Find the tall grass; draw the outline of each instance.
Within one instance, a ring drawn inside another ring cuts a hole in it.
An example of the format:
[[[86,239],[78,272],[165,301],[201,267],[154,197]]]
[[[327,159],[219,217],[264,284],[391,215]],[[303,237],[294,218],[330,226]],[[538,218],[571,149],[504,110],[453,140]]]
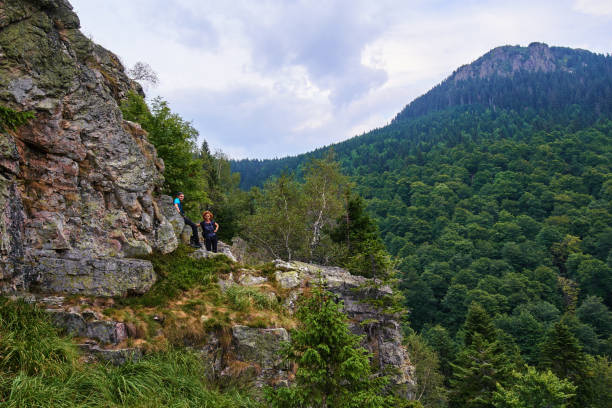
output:
[[[138,362],[131,362],[119,367],[109,365],[80,363],[78,349],[67,339],[59,336],[43,312],[23,302],[14,302],[0,298],[0,407],[53,407],[57,408],[70,407],[213,407],[217,408],[242,407],[262,407],[254,400],[238,391],[220,392],[205,381],[205,368],[200,355],[193,351],[177,350],[150,355]]]
[[[7,373],[23,372],[29,375],[35,374],[60,375],[71,368],[70,366],[77,356],[77,351],[70,343],[58,337],[58,331],[51,323],[46,313],[22,301],[13,302],[0,297],[0,371]]]
[[[175,298],[183,292],[196,287],[206,288],[216,283],[218,273],[230,272],[233,266],[231,261],[223,256],[200,259],[193,259],[188,256],[192,249],[181,245],[173,253],[164,255],[158,254],[145,258],[151,261],[158,276],[158,280],[151,290],[141,297],[132,297],[118,300],[120,304],[133,306],[138,305],[150,307],[163,306],[171,299]]]
[[[259,290],[255,288],[239,286],[240,285],[230,285],[225,292],[225,298],[228,304],[232,309],[243,312],[247,312],[253,307],[260,309],[269,309],[273,310],[278,308],[279,304],[276,298],[267,296]]]

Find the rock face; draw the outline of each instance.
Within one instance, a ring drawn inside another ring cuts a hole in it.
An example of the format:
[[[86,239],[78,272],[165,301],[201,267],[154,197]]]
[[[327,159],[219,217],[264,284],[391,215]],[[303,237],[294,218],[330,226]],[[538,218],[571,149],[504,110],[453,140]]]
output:
[[[87,320],[82,313],[68,312],[62,310],[48,309],[48,313],[50,313],[54,325],[65,330],[67,334],[93,339],[103,344],[111,344],[116,345],[127,338],[127,329],[124,323],[95,319]]]
[[[372,280],[359,276],[353,275],[341,268],[315,265],[298,262],[286,262],[278,259],[274,263],[277,270],[275,274],[277,282],[281,287],[292,291],[287,298],[286,307],[293,308],[300,293],[311,284],[320,281],[326,289],[335,294],[344,302],[344,312],[348,315],[350,322],[350,328],[353,333],[363,336],[362,345],[375,356],[375,362],[379,370],[388,373],[392,383],[408,397],[414,385],[414,368],[411,364],[408,352],[402,344],[403,337],[397,316],[383,314],[366,300],[378,298],[392,294],[392,289],[387,286],[374,285]]]
[[[247,368],[246,372],[252,374],[255,379],[255,386],[262,386],[266,384],[283,381],[289,376],[290,365],[282,358],[281,351],[282,344],[290,340],[287,330],[283,328],[260,329],[237,325],[231,329],[232,337],[230,347],[233,359],[232,364],[228,364],[226,368],[221,372],[220,377],[236,377],[236,374],[244,374],[235,372],[237,367],[242,369]]]
[[[44,251],[40,251],[31,255],[32,270],[30,290],[46,293],[61,293],[106,296],[112,297],[146,293],[156,281],[156,276],[149,261],[134,259],[110,258],[92,258],[86,254],[79,258],[56,257],[52,252],[48,257]]]
[[[129,91],[142,92],[140,86],[128,78],[118,57],[92,42],[79,31],[79,20],[66,0],[7,0],[0,3],[0,105],[19,111],[32,111],[36,117],[17,131],[0,130],[0,292],[27,289],[32,282],[42,289],[61,290],[66,277],[48,276],[49,268],[37,264],[41,258],[34,253],[45,251],[44,262],[50,267],[75,271],[71,257],[84,257],[79,274],[66,273],[72,280],[91,272],[92,279],[113,270],[124,271],[126,265],[111,258],[139,256],[150,253],[155,249],[165,253],[173,251],[179,243],[173,229],[154,199],[162,183],[164,165],[139,125],[123,120],[118,103]],[[97,286],[89,286],[83,281],[75,285],[81,294]],[[132,290],[129,285],[118,291]]]
[[[562,57],[563,49],[555,48],[550,48],[547,44],[534,42],[530,44],[527,48],[507,46],[498,47],[492,50],[471,64],[462,66],[455,72],[451,78],[455,82],[472,78],[478,78],[482,79],[491,77],[495,75],[503,77],[510,77],[519,72],[537,72],[546,73],[558,71],[572,72],[574,67],[560,64],[560,61],[565,61]]]
[[[391,288],[387,286],[374,285],[372,280],[351,274],[342,268],[276,260],[274,263],[276,270],[274,274],[277,287],[285,293],[284,306],[290,310],[294,310],[300,295],[312,285],[320,282],[326,289],[335,294],[344,302],[344,311],[349,316],[350,328],[353,333],[363,336],[362,344],[374,357],[374,362],[380,372],[384,372],[390,376],[391,382],[397,392],[409,397],[414,386],[414,370],[406,349],[402,344],[403,337],[397,316],[383,313],[366,300],[393,294]],[[232,375],[252,379],[256,385],[286,383],[291,381],[291,369],[280,360],[278,355],[282,342],[288,339],[285,329],[262,329],[233,326],[230,348],[223,353],[218,352],[218,340],[209,341],[204,350],[220,377]],[[219,279],[219,285],[224,292],[232,285],[248,286],[269,284],[267,278],[253,275],[251,270],[242,269],[240,277],[236,278],[231,273],[227,279]]]

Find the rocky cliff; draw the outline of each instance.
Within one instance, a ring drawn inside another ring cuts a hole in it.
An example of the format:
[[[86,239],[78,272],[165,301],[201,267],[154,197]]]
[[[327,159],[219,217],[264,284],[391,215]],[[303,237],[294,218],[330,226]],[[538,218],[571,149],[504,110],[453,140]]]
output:
[[[388,375],[394,391],[409,397],[414,389],[414,368],[402,342],[403,336],[397,315],[381,313],[369,300],[392,294],[391,289],[385,286],[371,286],[371,280],[353,275],[341,268],[277,260],[266,271],[236,267],[230,272],[218,272],[217,283],[205,290],[189,292],[167,306],[136,311],[106,299],[85,297],[37,296],[32,299],[48,310],[56,324],[80,339],[82,348],[90,358],[120,364],[128,358],[138,358],[146,351],[168,342],[177,345],[186,345],[199,351],[208,368],[205,374],[210,380],[222,384],[247,384],[256,386],[290,384],[296,367],[282,358],[281,350],[283,342],[290,341],[290,330],[296,323],[292,317],[301,295],[309,291],[314,284],[321,284],[343,302],[345,312],[349,318],[350,331],[363,337],[361,344],[373,355],[373,365]],[[239,305],[229,299],[239,297],[242,292],[244,300],[256,298],[264,299],[267,306],[262,309],[253,308],[245,315],[245,305]],[[200,249],[188,255],[194,260],[218,255]],[[226,255],[232,256],[227,247],[223,246]]]
[[[514,46],[503,46],[495,48],[473,62],[457,69],[453,74],[450,79],[455,82],[472,78],[485,79],[495,76],[504,77],[511,77],[519,72],[528,73],[572,72],[587,64],[578,57],[591,54],[587,51],[558,47],[550,47],[546,44],[535,42],[526,47]]]
[[[128,91],[142,92],[138,84],[128,78],[117,56],[92,42],[79,31],[79,19],[65,0],[8,0],[0,3],[0,104],[15,111],[34,111],[35,119],[15,132],[1,131],[0,136],[0,291],[37,287],[54,291],[61,287],[68,292],[95,293],[100,289],[98,284],[90,281],[90,277],[121,275],[122,271],[137,270],[147,283],[142,287],[118,284],[105,290],[114,295],[129,291],[144,291],[154,280],[152,269],[141,261],[122,259],[149,253],[154,249],[165,253],[174,250],[178,243],[171,226],[158,209],[154,196],[163,181],[163,163],[139,126],[123,120],[118,104]]]
[[[140,258],[155,251],[158,256],[174,252],[180,239],[188,239],[182,218],[173,210],[171,197],[160,195],[164,165],[139,125],[124,120],[118,105],[129,91],[142,92],[141,87],[126,76],[122,64],[115,55],[90,41],[79,30],[79,20],[66,0],[7,0],[0,2],[0,105],[19,112],[33,112],[34,120],[14,131],[0,127],[0,293],[18,293],[48,309],[55,323],[79,339],[82,348],[93,359],[109,360],[118,364],[164,344],[186,345],[198,348],[211,368],[209,375],[218,380],[237,378],[245,374],[259,384],[291,381],[293,368],[279,358],[280,342],[288,340],[296,301],[315,279],[322,278],[329,289],[343,300],[354,331],[364,335],[364,345],[372,352],[380,369],[392,368],[394,383],[409,392],[413,370],[402,344],[402,335],[396,318],[383,315],[365,301],[370,296],[384,295],[390,288],[364,289],[368,281],[341,269],[277,261],[271,276],[260,271],[241,269],[227,246],[220,243],[220,250],[230,259],[224,265],[235,273],[214,270],[209,286],[193,288],[172,300],[167,308],[120,309],[113,298],[146,293],[158,279],[151,262]],[[256,296],[269,309],[256,311],[256,318],[240,309],[232,311],[229,292],[247,297]],[[199,249],[190,255],[199,260],[217,255]]]

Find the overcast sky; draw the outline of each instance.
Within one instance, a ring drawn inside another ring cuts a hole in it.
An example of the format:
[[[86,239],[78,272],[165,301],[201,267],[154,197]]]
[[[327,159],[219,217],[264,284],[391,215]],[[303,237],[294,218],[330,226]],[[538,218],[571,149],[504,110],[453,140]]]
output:
[[[233,158],[270,158],[296,154],[346,139],[386,124],[408,103],[444,79],[460,66],[471,62],[492,48],[503,45],[527,45],[535,40],[552,45],[582,48],[601,53],[612,54],[612,0],[494,1],[464,0],[284,0],[216,0],[70,0],[81,20],[82,31],[95,41],[119,55],[128,68],[138,61],[147,62],[159,75],[160,85],[147,91],[149,97],[159,95],[168,101],[173,111],[190,121],[214,151],[220,149]]]

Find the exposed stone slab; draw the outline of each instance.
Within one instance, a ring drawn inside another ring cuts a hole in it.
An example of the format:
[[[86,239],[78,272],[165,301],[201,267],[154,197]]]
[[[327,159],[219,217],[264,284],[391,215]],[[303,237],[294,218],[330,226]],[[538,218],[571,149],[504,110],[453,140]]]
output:
[[[294,271],[289,271],[285,272],[281,271],[276,271],[275,276],[276,282],[284,289],[289,289],[294,288],[300,285],[301,281],[298,272]]]
[[[262,284],[268,281],[269,280],[265,277],[260,276],[256,276],[249,274],[243,274],[239,279],[239,283],[244,286],[254,286]]]
[[[231,260],[231,261],[236,262],[236,259],[232,253],[229,246],[219,241],[218,244],[218,252],[207,251],[204,247],[200,248],[188,255],[194,259],[201,259],[213,257],[218,256],[225,256]],[[189,229],[189,237],[191,234],[191,229]]]
[[[108,349],[104,349],[97,345],[92,343],[79,344],[81,350],[97,361],[108,362],[116,366],[122,365],[129,361],[137,361],[141,359],[143,355],[142,349],[136,348]]]
[[[127,338],[127,329],[125,324],[120,322],[100,320],[86,321],[82,314],[60,310],[48,309],[47,312],[50,313],[54,325],[63,329],[70,335],[93,339],[105,344],[117,344]]]
[[[261,329],[238,325],[232,328],[232,340],[230,348],[231,353],[236,361],[228,366],[220,373],[220,377],[237,376],[245,380],[254,380],[255,387],[260,387],[272,382],[281,381],[286,381],[291,365],[282,357],[281,350],[283,343],[290,340],[287,330],[283,328]]]
[[[262,329],[246,327],[248,326],[237,325],[232,328],[232,346],[237,359],[245,362],[249,362],[258,364],[262,370],[287,367],[280,354],[281,347],[283,342],[289,341],[289,335],[286,329],[282,328]]]
[[[93,258],[73,259],[55,258],[42,256],[33,258],[33,267],[34,275],[31,289],[45,293],[59,293],[114,297],[119,296],[125,296],[129,294],[144,294],[149,290],[156,280],[156,275],[150,262],[145,260],[113,258]]]

